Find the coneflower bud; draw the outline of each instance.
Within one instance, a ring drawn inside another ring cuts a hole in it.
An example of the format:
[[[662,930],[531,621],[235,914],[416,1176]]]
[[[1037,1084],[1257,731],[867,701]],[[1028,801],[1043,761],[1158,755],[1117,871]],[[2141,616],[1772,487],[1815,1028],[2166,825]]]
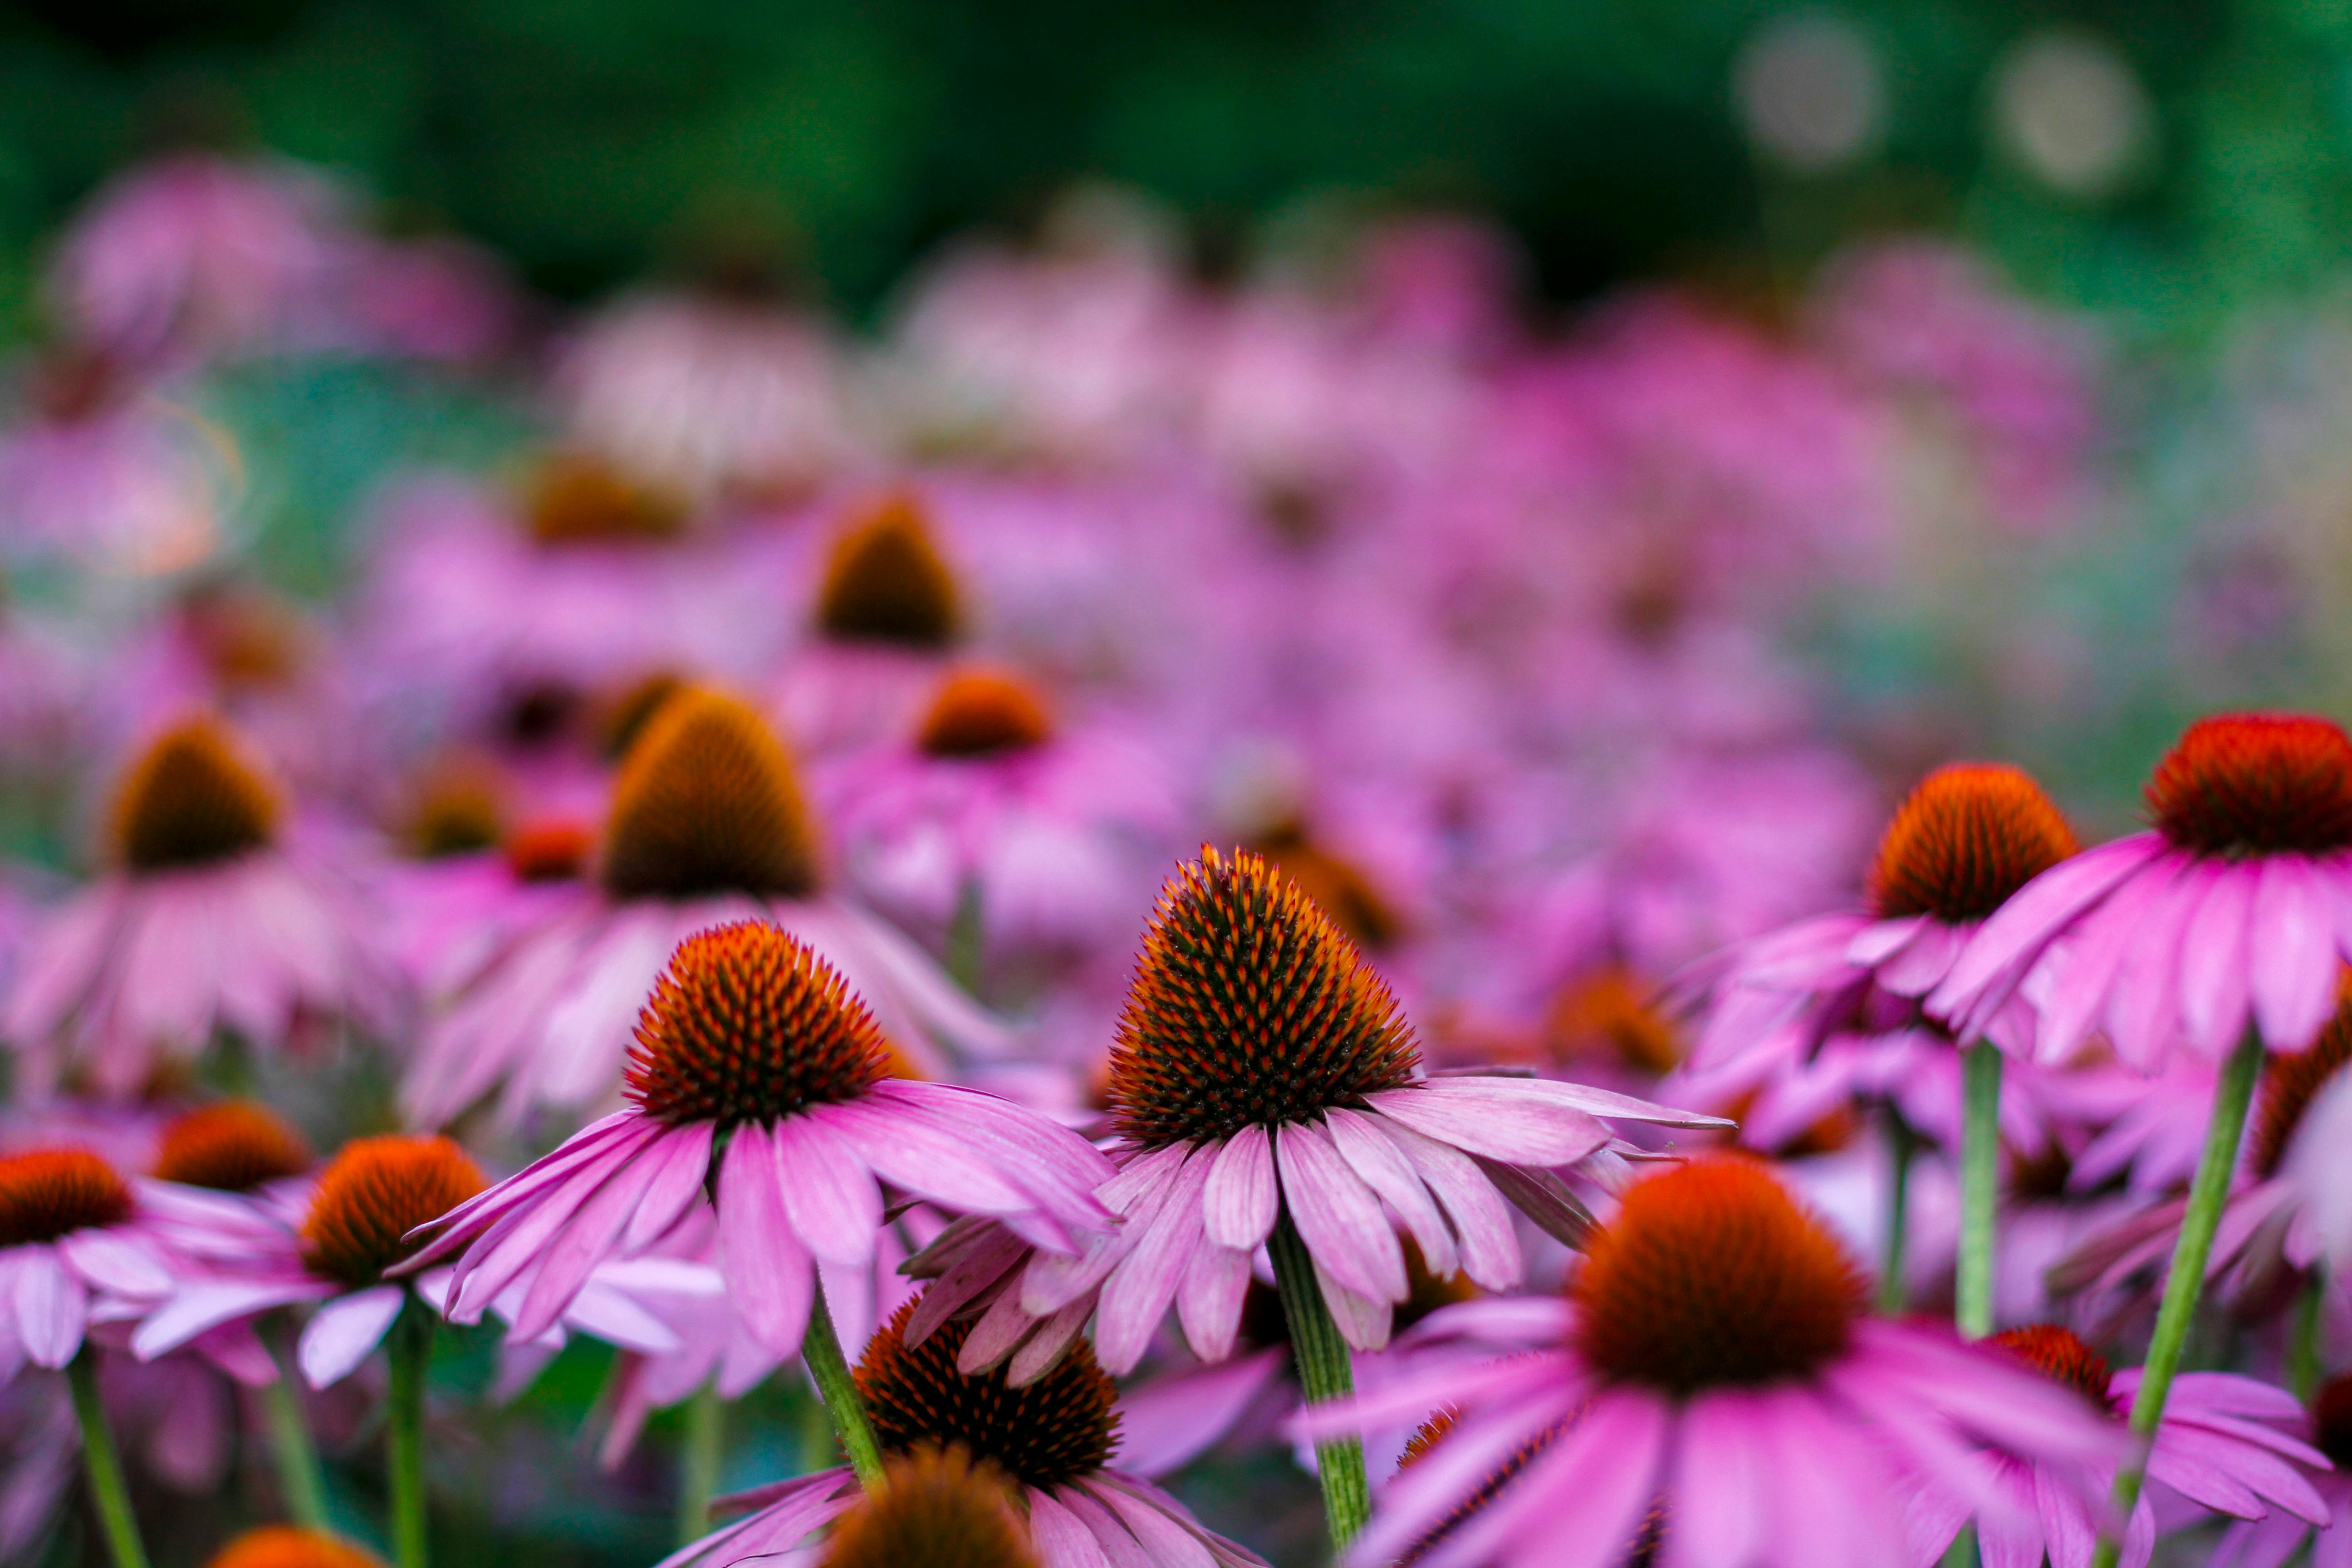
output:
[[[720,692],[695,688],[666,700],[633,747],[615,781],[604,844],[602,881],[615,897],[685,899],[730,892],[797,898],[814,892],[819,883],[814,837],[789,755],[765,721],[746,703]]]
[[[1949,925],[1986,920],[2030,879],[2074,854],[2080,847],[2064,817],[2034,780],[2019,768],[2000,764],[1960,763],[1944,766],[1928,774],[1902,804],[1884,835],[1867,880],[1874,914],[1884,921],[1926,915]]]
[[[822,634],[839,640],[888,643],[926,649],[942,648],[955,640],[961,628],[962,612],[956,579],[937,549],[920,498],[902,490],[884,497],[848,526],[833,545],[817,605],[815,621]]]
[[[304,1265],[314,1272],[358,1289],[379,1283],[385,1271],[418,1250],[405,1237],[481,1192],[488,1184],[475,1163],[447,1137],[394,1135],[357,1139],[345,1146],[322,1172],[299,1237]]]
[[[1118,1026],[1108,1095],[1121,1135],[1145,1147],[1227,1137],[1248,1124],[1277,1127],[1409,1082],[1419,1059],[1417,1044],[1389,991],[1321,910],[1262,857],[1240,850],[1228,858],[1206,846],[1161,891]]]
[[[162,1135],[152,1174],[160,1180],[229,1192],[246,1192],[308,1170],[313,1162],[313,1152],[301,1136],[268,1109],[249,1100],[227,1100],[187,1112],[167,1126]]]
[[[1011,1508],[1006,1479],[991,1467],[975,1464],[964,1449],[925,1447],[887,1465],[885,1485],[835,1523],[822,1560],[822,1568],[1035,1568],[1037,1559]]]
[[[1042,699],[1022,681],[999,670],[968,669],[953,673],[938,690],[918,730],[918,746],[926,754],[946,758],[979,758],[1034,749],[1052,738],[1052,720]]]
[[[625,1092],[646,1114],[674,1124],[708,1121],[730,1127],[748,1120],[769,1123],[814,1104],[850,1100],[892,1072],[894,1056],[865,1005],[824,961],[796,939],[762,921],[740,921],[711,928],[679,944],[642,1010],[625,1074]]]
[[[215,864],[268,846],[273,842],[283,810],[278,791],[260,764],[247,758],[226,727],[209,716],[199,716],[175,726],[152,741],[122,779],[113,804],[111,837],[119,861],[133,872],[155,872]]]

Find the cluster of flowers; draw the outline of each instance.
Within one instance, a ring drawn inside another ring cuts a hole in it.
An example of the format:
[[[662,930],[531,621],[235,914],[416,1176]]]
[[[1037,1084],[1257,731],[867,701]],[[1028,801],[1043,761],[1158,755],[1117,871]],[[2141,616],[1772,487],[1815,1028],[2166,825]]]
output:
[[[1939,250],[1900,247],[1837,268],[1796,331],[1769,336],[1682,300],[1635,301],[1561,343],[1515,324],[1506,247],[1459,223],[1372,230],[1342,285],[1279,268],[1234,291],[1189,282],[1124,205],[1074,201],[1034,253],[964,249],[923,279],[879,347],[855,348],[740,265],[547,332],[478,256],[376,241],[310,175],[185,158],[110,186],[54,253],[58,332],[0,441],[0,545],[69,585],[1,626],[0,772],[26,816],[96,846],[79,881],[23,870],[0,903],[0,1023],[14,1070],[0,1145],[0,1552],[28,1550],[70,1491],[71,1432],[116,1568],[142,1568],[142,1487],[215,1487],[239,1430],[274,1458],[278,1525],[234,1542],[223,1568],[350,1568],[316,1442],[383,1450],[391,1552],[423,1568],[432,1531],[427,1363],[443,1324],[499,1324],[509,1394],[581,1336],[614,1347],[599,1447],[616,1464],[679,1405],[680,1568],[749,1562],[1204,1568],[1261,1562],[1156,1484],[1220,1446],[1291,1447],[1351,1563],[1651,1565],[2147,1563],[2159,1536],[2228,1521],[2223,1563],[2352,1562],[2352,1383],[2326,1381],[2350,1279],[2352,741],[2322,719],[2239,714],[2191,727],[2147,786],[2151,830],[2088,849],[2031,777],[1992,763],[1928,771],[1883,825],[1870,768],[1828,741],[1815,683],[1775,649],[1822,595],[1892,581],[1912,545],[2041,537],[2096,502],[2095,363],[2086,342]],[[306,353],[426,359],[527,401],[557,435],[505,479],[403,479],[373,507],[350,591],[314,611],[272,596],[236,555],[230,440],[191,412],[222,364]],[[727,1406],[772,1378],[812,1387],[848,1461],[712,1504]],[[2200,1321],[2240,1370],[2180,1370]]]

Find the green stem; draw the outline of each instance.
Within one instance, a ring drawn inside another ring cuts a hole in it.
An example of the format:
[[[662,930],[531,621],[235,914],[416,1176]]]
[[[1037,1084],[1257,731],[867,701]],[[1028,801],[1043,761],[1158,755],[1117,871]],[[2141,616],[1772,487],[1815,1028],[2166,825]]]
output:
[[[2285,1360],[2286,1384],[2298,1399],[2307,1404],[2319,1384],[2321,1371],[2318,1335],[2327,1282],[2324,1260],[2315,1260],[2296,1303]]]
[[[1962,1050],[1962,1067],[1964,1089],[1961,1163],[1961,1230],[1956,1284],[1956,1323],[1962,1339],[1976,1340],[1990,1334],[1993,1327],[1993,1280],[1998,1172],[2000,1100],[2003,1061],[1998,1047],[1980,1040]]]
[[[2136,1454],[2118,1473],[2114,1489],[2114,1521],[2128,1521],[2139,1499],[2149,1450],[2182,1359],[2214,1238],[2230,1190],[2242,1133],[2264,1055],[2259,1035],[2251,1026],[2221,1068],[2206,1137],[2196,1171],[2129,1425],[2137,1442]],[[2093,1568],[2115,1568],[2120,1555],[2115,1523],[2100,1537]]]
[[[1354,1392],[1350,1354],[1323,1299],[1311,1259],[1285,1207],[1268,1241],[1279,1297],[1289,1332],[1295,1363],[1307,1403],[1316,1405],[1350,1399]],[[1316,1450],[1328,1529],[1336,1552],[1342,1555],[1363,1528],[1370,1514],[1369,1488],[1360,1437],[1349,1436],[1317,1440]]]
[[[688,1402],[679,1462],[677,1537],[680,1545],[690,1543],[709,1531],[709,1507],[717,1489],[724,1452],[724,1404],[713,1381],[699,1387]]]
[[[80,1426],[84,1463],[93,1500],[116,1568],[147,1568],[148,1560],[130,1500],[119,1455],[97,1386],[94,1351],[86,1343],[66,1368],[72,1400]]]
[[[809,1319],[803,1343],[803,1357],[834,1426],[835,1431],[858,1480],[870,1491],[882,1485],[883,1468],[881,1456],[856,1383],[841,1350],[820,1277],[814,1280]]]
[[[270,1349],[279,1374],[260,1391],[282,1502],[295,1524],[320,1533],[331,1533],[320,1459],[302,1406],[294,1372],[272,1335]]]
[[[975,875],[961,881],[945,940],[942,965],[961,988],[977,998],[983,967],[984,936],[982,883]]]
[[[1890,1163],[1889,1188],[1878,1300],[1879,1311],[1888,1315],[1900,1314],[1906,1305],[1906,1297],[1903,1273],[1907,1231],[1907,1202],[1910,1171],[1917,1139],[1897,1109],[1889,1104],[1885,1110],[1885,1135]]]
[[[1971,1522],[1965,1524],[1946,1551],[1941,1560],[1941,1568],[1979,1568],[1981,1557],[1975,1524]]]
[[[387,1458],[394,1558],[397,1568],[428,1568],[427,1506],[423,1443],[425,1377],[434,1328],[434,1315],[411,1295],[388,1336],[390,1383],[386,1412]]]

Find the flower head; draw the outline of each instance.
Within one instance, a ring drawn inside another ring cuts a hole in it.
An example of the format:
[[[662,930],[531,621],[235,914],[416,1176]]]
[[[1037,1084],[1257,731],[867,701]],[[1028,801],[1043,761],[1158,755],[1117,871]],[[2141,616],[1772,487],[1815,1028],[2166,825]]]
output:
[[[450,1139],[393,1134],[353,1140],[337,1154],[321,1174],[300,1230],[302,1262],[311,1270],[358,1289],[377,1284],[388,1270],[418,1250],[408,1235],[479,1194],[487,1184],[478,1168]]]
[[[605,462],[576,453],[564,453],[546,458],[531,479],[525,503],[526,524],[532,540],[543,545],[604,544],[667,540],[682,531],[686,511],[679,499],[634,479]]]
[[[815,617],[820,631],[839,640],[879,642],[924,648],[939,648],[954,641],[961,627],[963,611],[956,580],[936,546],[922,501],[909,492],[896,492],[883,498],[845,529],[835,542],[823,581]]]
[[[1922,781],[1898,809],[1881,839],[1869,876],[1870,902],[1881,921],[1927,914],[1952,926],[1983,921],[2035,876],[2075,853],[2079,847],[2071,828],[2038,783],[2021,770],[2002,764],[1955,763],[1937,769]]]
[[[843,1515],[834,1527],[822,1559],[822,1568],[1036,1568],[1037,1559],[1010,1508],[1010,1497],[1003,1478],[984,1463],[976,1463],[960,1448],[921,1450],[887,1463],[883,1489]]]
[[[2072,1331],[2059,1324],[2041,1323],[2011,1328],[1990,1336],[1993,1342],[2053,1382],[2075,1389],[2105,1414],[2114,1410],[2110,1392],[2113,1374],[2108,1363]]]
[[[1020,679],[997,669],[973,668],[953,672],[936,692],[919,727],[917,745],[927,755],[947,758],[980,758],[1033,750],[1047,742],[1054,733],[1053,720],[1042,698]]]
[[[54,1241],[75,1231],[119,1225],[131,1215],[133,1201],[129,1186],[101,1157],[82,1149],[42,1149],[0,1157],[0,1249]]]
[[[292,1526],[272,1525],[248,1531],[234,1539],[211,1558],[206,1568],[382,1568],[381,1561],[366,1551],[341,1538]]]
[[[1293,1123],[1412,1081],[1419,1063],[1418,1044],[1386,987],[1323,911],[1265,858],[1243,850],[1228,858],[1206,846],[1163,890],[1146,933],[1113,1049],[1108,1098],[1119,1133],[1144,1148],[1229,1136],[1244,1127]]]
[[[680,944],[645,1005],[626,1074],[626,1093],[647,1115],[674,1125],[698,1121],[730,1126],[750,1119],[770,1123],[816,1104],[854,1100],[890,1071],[890,1049],[865,1006],[831,966],[803,944],[762,921],[740,921],[698,933]]]
[[[509,835],[500,849],[509,874],[520,883],[570,881],[580,877],[591,858],[594,846],[593,834],[586,826],[568,819],[526,823]]]
[[[121,864],[135,874],[212,865],[268,847],[274,839],[284,810],[276,788],[218,721],[201,716],[174,726],[150,742],[119,785],[112,810],[111,841]]]
[[[44,1367],[62,1367],[79,1351],[92,1320],[119,1316],[118,1302],[155,1297],[169,1288],[173,1278],[135,1190],[104,1159],[84,1148],[37,1148],[0,1157],[0,1383],[11,1378],[26,1361]]]
[[[908,1300],[869,1342],[854,1374],[880,1446],[888,1453],[908,1455],[928,1447],[953,1446],[999,1467],[1028,1487],[1050,1488],[1102,1469],[1118,1444],[1117,1386],[1082,1343],[1045,1376],[1023,1387],[1010,1387],[1002,1370],[968,1375],[956,1363],[970,1325],[954,1325],[912,1347],[906,1342],[907,1325],[917,1303]]]
[[[302,1136],[266,1107],[251,1100],[226,1100],[185,1113],[166,1126],[162,1134],[152,1173],[158,1180],[228,1192],[247,1192],[309,1170],[315,1155]]]
[[[2169,843],[2200,855],[2234,858],[2280,853],[2325,854],[2352,847],[2352,742],[2338,725],[2315,717],[2284,713],[2247,713],[2208,718],[2192,724],[2159,764],[2146,789],[2147,802],[2155,826]]]
[[[763,721],[746,703],[715,691],[695,689],[664,702],[633,747],[615,782],[603,851],[602,881],[614,897],[682,899],[729,892],[800,897],[819,886],[814,833],[789,756]]]

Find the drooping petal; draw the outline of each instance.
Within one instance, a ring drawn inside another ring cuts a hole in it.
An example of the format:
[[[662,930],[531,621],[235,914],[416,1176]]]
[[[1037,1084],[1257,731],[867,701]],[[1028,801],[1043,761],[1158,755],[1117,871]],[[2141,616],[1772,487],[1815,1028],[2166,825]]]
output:
[[[306,1382],[314,1389],[327,1387],[349,1375],[373,1351],[399,1316],[404,1304],[406,1287],[385,1283],[337,1298],[320,1307],[306,1327],[298,1343],[297,1361]]]
[[[1402,1300],[1408,1293],[1402,1252],[1376,1196],[1339,1158],[1323,1129],[1310,1122],[1294,1122],[1278,1129],[1274,1141],[1286,1208],[1309,1254],[1336,1280],[1359,1296],[1385,1302]]]
[[[771,1131],[778,1180],[790,1225],[803,1245],[819,1258],[843,1265],[864,1264],[872,1259],[882,1215],[880,1193],[855,1145],[815,1116],[796,1116],[781,1119]]]
[[[1278,1205],[1278,1192],[1270,1139],[1265,1128],[1253,1123],[1240,1129],[1218,1150],[1202,1194],[1204,1231],[1210,1240],[1222,1247],[1249,1251],[1263,1244],[1275,1226]]]
[[[722,1162],[719,1185],[719,1260],[733,1311],[756,1341],[774,1354],[789,1354],[796,1351],[805,1327],[814,1287],[814,1263],[789,1227],[769,1136],[756,1122],[738,1126]]]

